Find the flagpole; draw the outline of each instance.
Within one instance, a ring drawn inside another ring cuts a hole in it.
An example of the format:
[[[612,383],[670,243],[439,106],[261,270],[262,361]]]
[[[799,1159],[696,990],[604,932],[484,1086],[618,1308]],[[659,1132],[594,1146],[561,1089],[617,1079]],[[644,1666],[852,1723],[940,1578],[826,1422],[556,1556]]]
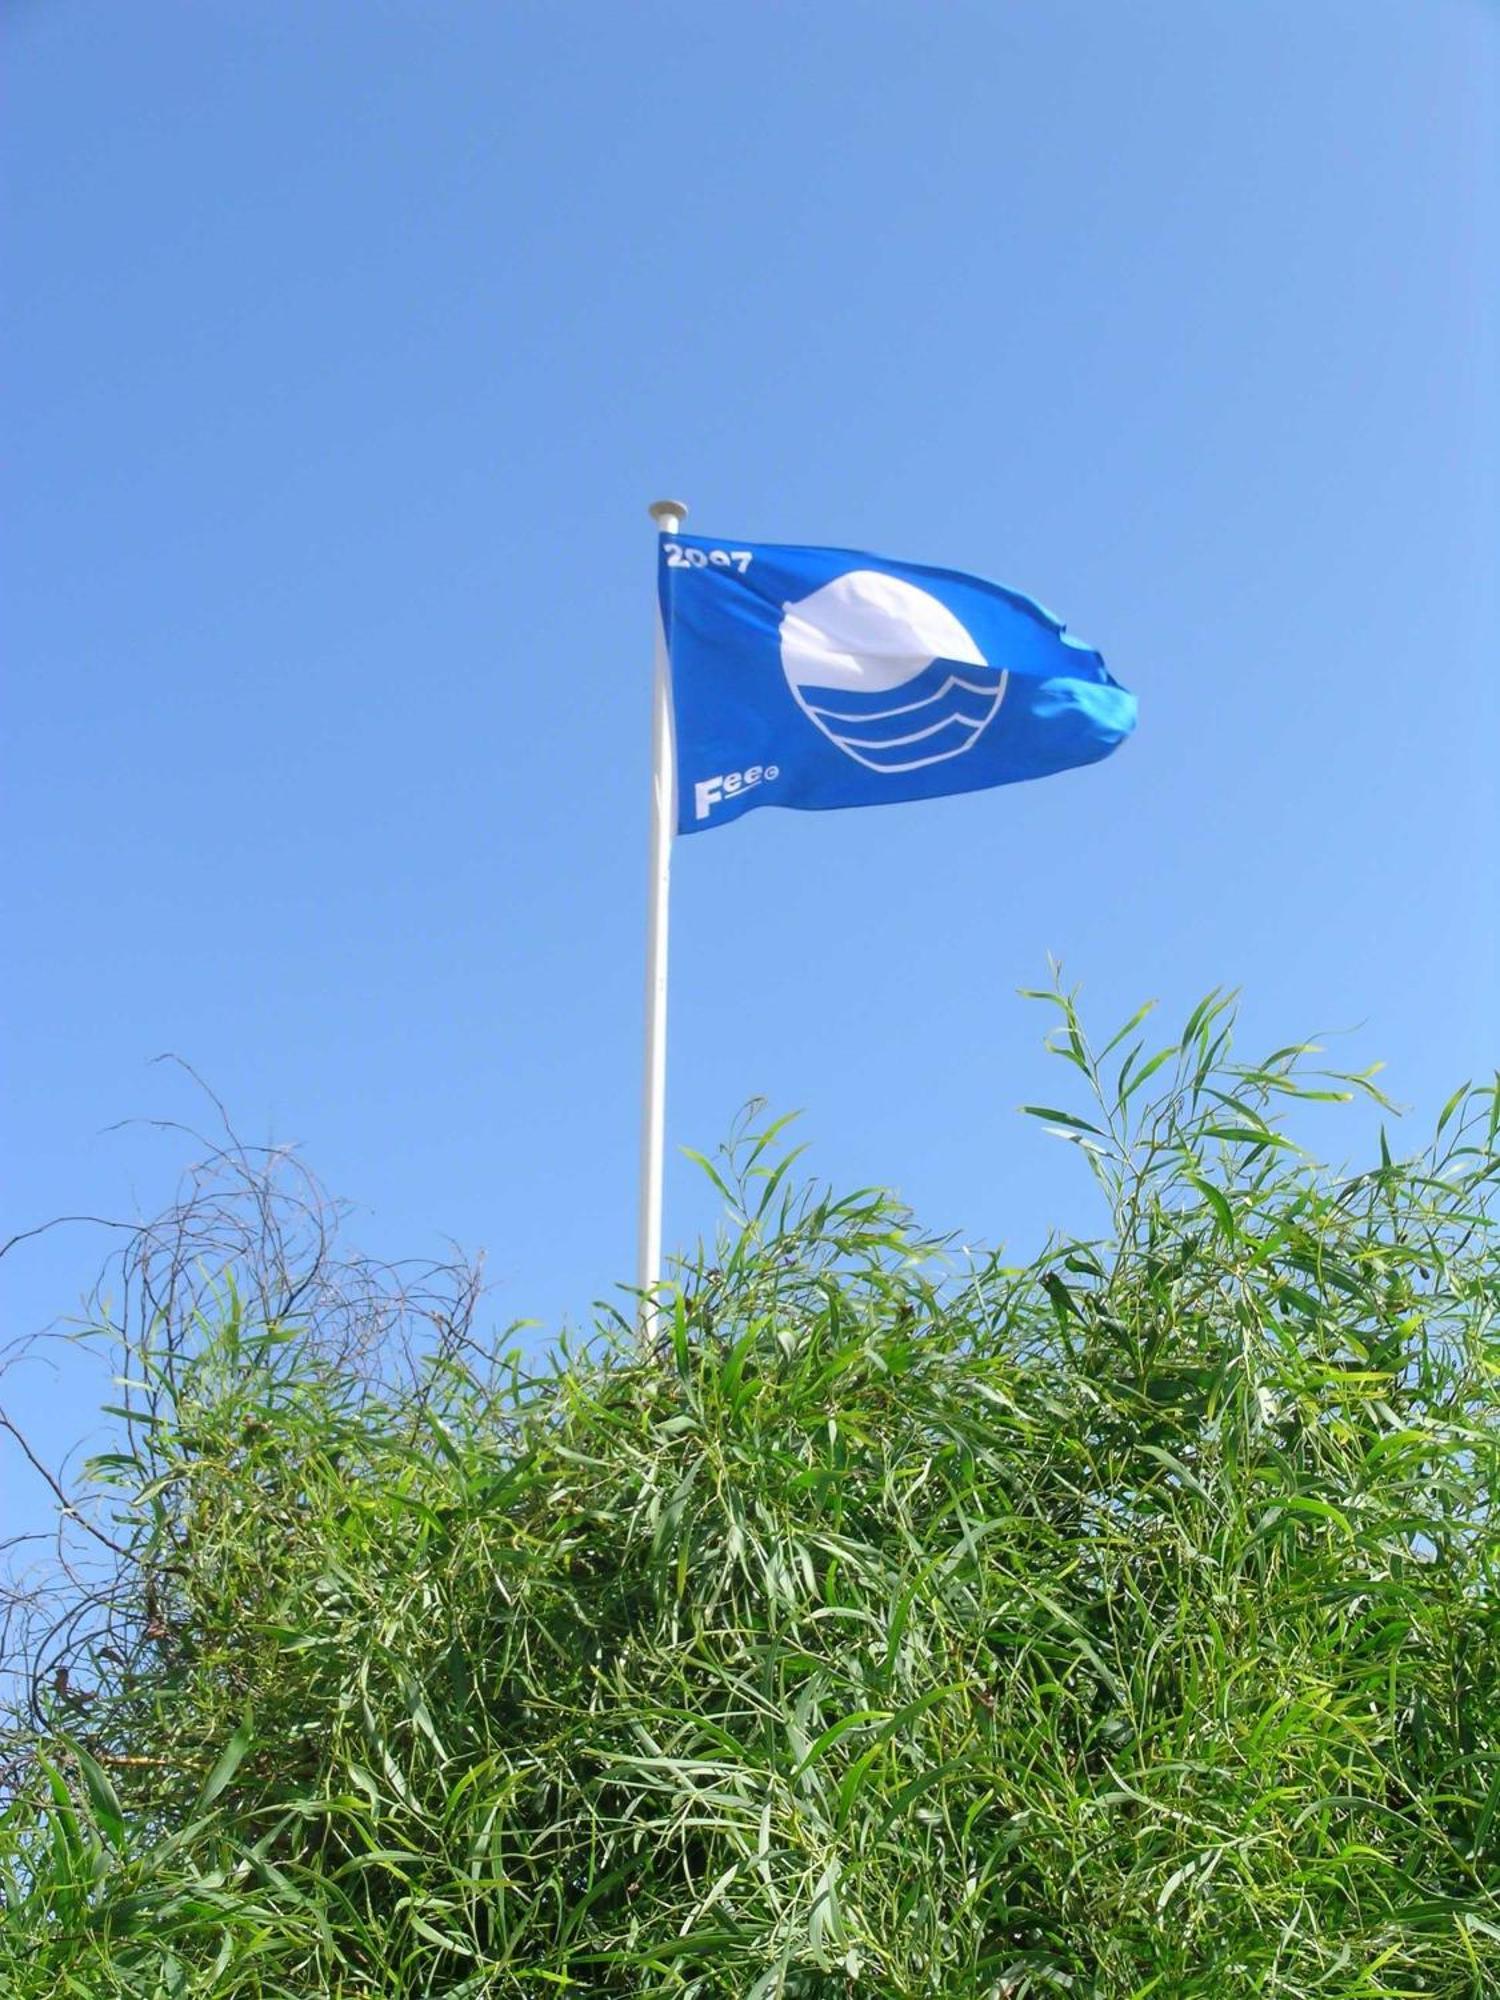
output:
[[[644,1067],[640,1151],[640,1200],[638,1238],[637,1283],[641,1295],[640,1328],[646,1343],[654,1345],[659,1309],[654,1299],[661,1281],[666,1075],[670,864],[677,812],[676,766],[668,659],[659,601],[655,613],[649,870],[646,939]],[[686,503],[661,499],[648,508],[662,535],[678,533],[687,512]]]

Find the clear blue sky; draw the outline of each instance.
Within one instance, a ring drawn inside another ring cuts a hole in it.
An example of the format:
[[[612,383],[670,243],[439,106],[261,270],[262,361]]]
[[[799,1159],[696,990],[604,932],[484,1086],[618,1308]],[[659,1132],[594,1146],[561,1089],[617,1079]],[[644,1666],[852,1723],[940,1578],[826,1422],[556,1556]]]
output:
[[[678,850],[670,1137],[711,1148],[752,1093],[803,1111],[814,1166],[839,1183],[892,1182],[936,1225],[1021,1247],[1096,1219],[1078,1159],[1013,1110],[1051,1084],[1036,1011],[1014,997],[1059,954],[1101,1022],[1153,993],[1178,1015],[1212,983],[1243,984],[1250,1043],[1338,1028],[1422,1114],[1500,1055],[1496,750],[1500,14],[1476,0],[971,0],[971,4],[543,4],[18,0],[5,11],[7,933],[4,1211],[11,1227],[67,1210],[152,1212],[190,1154],[183,1141],[114,1121],[201,1115],[189,1088],[149,1058],[175,1050],[211,1081],[247,1137],[298,1141],[377,1253],[486,1250],[494,1317],[576,1323],[632,1267],[653,551],[646,502],[680,492],[700,533],[859,546],[993,575],[1053,605],[1141,698],[1140,732],[1109,764],[1031,786],[875,813],[755,816]],[[106,1246],[76,1230],[45,1239],[2,1271],[7,1335],[75,1308]],[[53,1447],[84,1430],[95,1384],[30,1369],[2,1391]],[[669,1238],[712,1220],[692,1168],[669,1180]]]

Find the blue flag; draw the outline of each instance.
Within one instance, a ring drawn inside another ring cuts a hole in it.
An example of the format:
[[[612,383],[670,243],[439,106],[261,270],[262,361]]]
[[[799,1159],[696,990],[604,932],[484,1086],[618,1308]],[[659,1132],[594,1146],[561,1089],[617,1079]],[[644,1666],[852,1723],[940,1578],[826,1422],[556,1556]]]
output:
[[[1105,757],[1135,726],[1136,700],[1112,679],[1099,655],[1031,600],[1000,586],[956,572],[838,549],[726,542],[678,533],[660,539],[659,594],[673,690],[681,834],[719,826],[762,804],[821,810],[929,798],[1047,775]]]

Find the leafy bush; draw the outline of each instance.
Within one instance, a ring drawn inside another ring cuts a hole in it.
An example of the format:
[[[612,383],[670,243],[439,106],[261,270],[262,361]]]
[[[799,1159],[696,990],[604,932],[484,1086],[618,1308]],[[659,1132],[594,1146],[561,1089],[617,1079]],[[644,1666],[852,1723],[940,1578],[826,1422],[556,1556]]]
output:
[[[1098,1996],[1476,1996],[1500,1992],[1500,1427],[1497,1238],[1485,1204],[1499,1169],[1500,1092],[1459,1092],[1424,1154],[1334,1176],[1291,1144],[1283,1114],[1374,1086],[1312,1070],[1307,1049],[1236,1064],[1224,1000],[1206,1001],[1171,1045],[1148,1056],[1136,1020],[1097,1057],[1064,993],[1055,1047],[1087,1092],[1085,1109],[1041,1113],[1087,1157],[1111,1204],[1107,1240],[1062,1242],[1026,1269],[933,1243],[889,1197],[795,1187],[777,1130],[741,1132],[713,1164],[728,1210],[721,1240],[688,1262],[652,1355],[621,1324],[537,1373],[480,1351],[462,1287],[426,1343],[389,1362],[409,1301],[302,1271],[284,1242],[182,1292],[158,1283],[130,1340],[120,1448],[91,1467],[107,1569],[27,1651],[33,1693],[10,1728],[0,1989],[21,1996],[703,1996]]]

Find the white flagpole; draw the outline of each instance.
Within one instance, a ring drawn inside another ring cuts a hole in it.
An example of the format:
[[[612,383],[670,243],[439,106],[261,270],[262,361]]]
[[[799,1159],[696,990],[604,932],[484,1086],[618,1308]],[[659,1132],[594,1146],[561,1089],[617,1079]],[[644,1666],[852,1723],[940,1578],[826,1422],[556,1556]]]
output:
[[[671,855],[677,815],[676,763],[668,660],[659,603],[655,614],[649,879],[646,942],[644,1071],[640,1155],[640,1192],[637,1281],[641,1296],[641,1334],[653,1345],[659,1311],[653,1299],[661,1280],[667,1033],[669,891]],[[677,533],[687,513],[686,503],[661,499],[648,509],[662,534]]]

